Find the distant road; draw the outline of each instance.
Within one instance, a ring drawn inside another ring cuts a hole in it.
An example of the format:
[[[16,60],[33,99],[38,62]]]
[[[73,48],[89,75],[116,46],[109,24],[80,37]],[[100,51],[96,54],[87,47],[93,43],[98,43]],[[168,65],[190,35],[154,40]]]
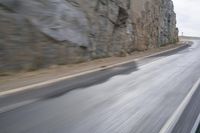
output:
[[[184,40],[200,40],[200,37],[196,37],[188,36],[179,36],[179,39]]]
[[[194,43],[191,47],[148,58],[135,62],[94,73],[64,81],[59,82],[50,86],[42,87],[44,88],[19,93],[4,97],[0,97],[0,110],[5,109],[4,113],[0,113],[0,133],[158,133],[181,103],[200,76],[200,41],[194,41]],[[200,99],[200,88],[198,88],[197,92],[184,112],[186,117],[181,116],[180,120],[174,130],[175,133],[185,133],[183,132],[177,132],[184,130],[190,131],[196,119],[194,116],[200,112],[199,103],[195,101]],[[184,120],[188,120],[189,126],[185,127]],[[188,113],[195,111],[195,113]]]

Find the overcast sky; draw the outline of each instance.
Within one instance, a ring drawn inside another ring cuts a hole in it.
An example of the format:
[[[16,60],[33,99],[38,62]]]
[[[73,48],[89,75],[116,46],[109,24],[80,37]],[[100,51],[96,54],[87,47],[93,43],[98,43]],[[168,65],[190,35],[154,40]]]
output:
[[[194,36],[199,36],[200,38],[200,0],[173,0],[175,8],[175,11],[177,15],[177,25],[179,29],[180,35],[183,31],[184,35]]]

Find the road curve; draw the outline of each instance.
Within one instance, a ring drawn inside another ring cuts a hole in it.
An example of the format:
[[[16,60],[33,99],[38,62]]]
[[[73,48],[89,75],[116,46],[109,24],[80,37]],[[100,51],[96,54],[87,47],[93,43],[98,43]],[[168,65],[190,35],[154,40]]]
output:
[[[158,133],[173,113],[178,107],[200,76],[200,42],[196,40],[192,46],[173,53],[147,58],[142,61],[135,62],[99,72],[62,82],[49,86],[44,87],[43,89],[31,91],[0,98],[0,107],[3,108],[10,104],[11,105],[37,99],[36,102],[7,111],[0,114],[0,133]]]

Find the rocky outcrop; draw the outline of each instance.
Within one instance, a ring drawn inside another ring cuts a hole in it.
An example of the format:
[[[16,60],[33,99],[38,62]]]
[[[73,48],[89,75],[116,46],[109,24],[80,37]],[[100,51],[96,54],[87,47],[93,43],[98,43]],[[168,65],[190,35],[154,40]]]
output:
[[[176,27],[176,16],[173,9],[173,4],[171,0],[0,0],[0,7],[0,70],[17,70],[24,69],[31,70],[56,64],[62,64],[75,63],[103,57],[114,56],[124,56],[137,50],[145,50],[151,48],[157,47],[178,41],[178,30]]]
[[[159,47],[166,44],[173,43],[178,41],[178,30],[176,27],[176,15],[174,11],[173,2],[170,0],[150,0],[152,1],[146,0],[136,0],[138,1],[133,1],[133,16],[134,14],[133,21],[136,26],[135,31],[136,29],[136,38],[137,38],[135,43],[139,49],[146,49],[155,47]],[[134,8],[134,7],[138,7],[136,8]]]

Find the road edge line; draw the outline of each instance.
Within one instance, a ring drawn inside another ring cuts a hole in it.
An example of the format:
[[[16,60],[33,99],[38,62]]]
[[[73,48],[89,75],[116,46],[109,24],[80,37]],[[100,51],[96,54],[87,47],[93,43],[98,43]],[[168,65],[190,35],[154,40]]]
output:
[[[66,80],[72,78],[73,78],[84,75],[91,73],[96,72],[107,69],[122,65],[136,61],[137,61],[147,58],[161,54],[166,53],[170,51],[171,51],[184,47],[188,45],[188,43],[184,42],[183,41],[184,45],[174,48],[163,51],[156,53],[146,56],[138,58],[132,60],[126,61],[119,63],[118,63],[111,65],[101,68],[98,68],[94,69],[79,73],[75,74],[62,77],[61,78],[53,79],[46,81],[29,85],[26,86],[13,89],[1,92],[0,93],[0,97],[7,96],[5,95],[10,95],[15,93],[25,91],[31,89],[35,89],[39,87],[46,86],[44,85],[48,85],[61,81]]]
[[[12,111],[12,110],[26,105],[37,102],[38,101],[40,100],[38,99],[32,99],[34,100],[29,100],[14,104],[8,105],[10,106],[5,106],[1,108],[0,109],[0,114],[10,111]]]
[[[192,97],[198,88],[200,84],[200,77],[195,83],[188,94],[187,95],[179,106],[176,110],[172,115],[161,129],[159,133],[171,133],[173,129],[183,113],[185,109],[189,103]]]

